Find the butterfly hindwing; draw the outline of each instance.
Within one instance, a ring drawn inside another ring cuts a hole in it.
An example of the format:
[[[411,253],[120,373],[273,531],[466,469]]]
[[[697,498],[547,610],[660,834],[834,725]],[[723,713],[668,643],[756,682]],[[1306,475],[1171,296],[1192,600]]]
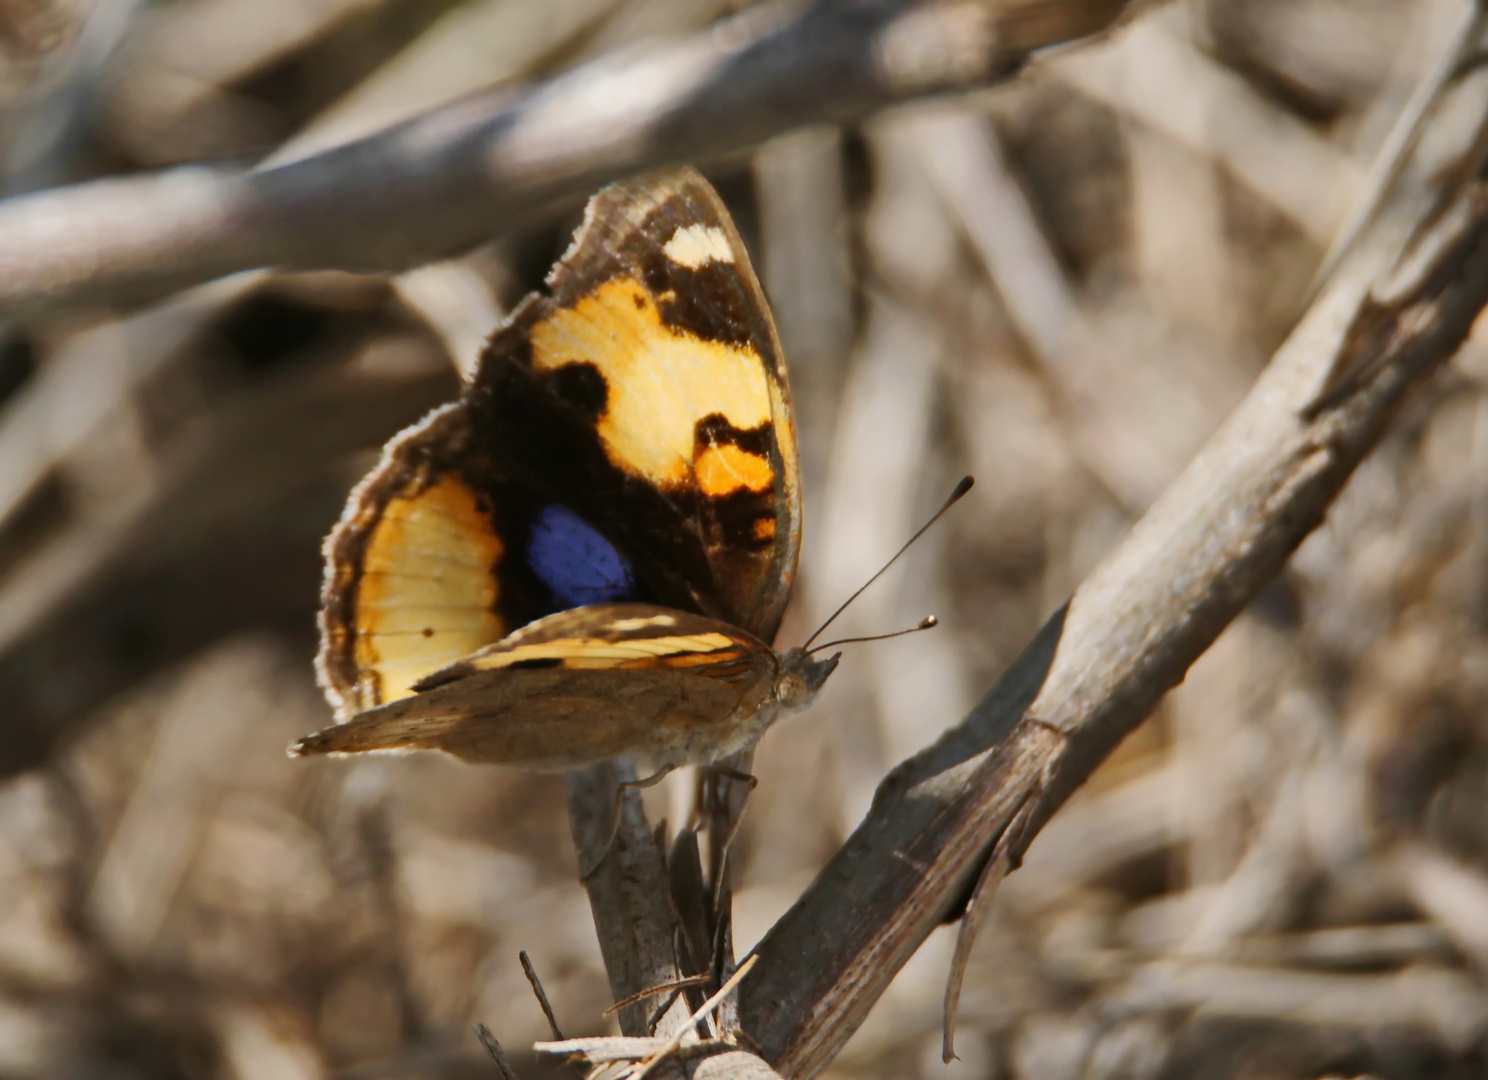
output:
[[[727,751],[743,732],[736,718],[749,715],[770,693],[779,666],[774,653],[759,640],[723,622],[649,604],[592,605],[545,618],[419,682],[416,695],[396,700],[301,740],[293,751],[302,754],[438,748],[472,762],[509,765],[532,770],[557,770],[639,752],[658,762],[677,762]]]
[[[574,244],[549,277],[550,294],[529,296],[494,335],[463,397],[390,442],[378,467],[353,493],[342,521],[327,540],[319,672],[341,718],[406,697],[419,681],[546,614],[584,605],[640,600],[713,617],[769,642],[775,632],[795,574],[800,524],[798,465],[783,362],[763,295],[727,213],[707,182],[688,169],[610,187],[592,199]]]
[[[491,643],[536,618],[570,604],[628,598],[636,588],[627,562],[592,528],[522,484],[505,479],[482,450],[466,409],[458,403],[442,408],[389,443],[381,462],[352,494],[345,515],[326,541],[326,576],[322,594],[319,672],[341,718],[407,696],[420,679]]]

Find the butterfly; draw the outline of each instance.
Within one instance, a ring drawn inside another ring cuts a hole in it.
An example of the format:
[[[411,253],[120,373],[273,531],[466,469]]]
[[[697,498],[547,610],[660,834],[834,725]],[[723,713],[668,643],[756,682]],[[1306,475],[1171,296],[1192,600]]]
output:
[[[462,396],[390,440],[377,467],[357,486],[326,544],[317,671],[339,723],[293,743],[292,755],[437,748],[468,761],[539,771],[569,770],[617,757],[649,762],[657,770],[711,762],[751,744],[780,716],[809,706],[839,660],[803,646],[777,653],[771,646],[796,575],[801,531],[800,473],[785,365],[768,306],[729,213],[706,179],[689,168],[609,186],[592,198],[571,246],[547,277],[547,290],[527,296],[495,332]]]

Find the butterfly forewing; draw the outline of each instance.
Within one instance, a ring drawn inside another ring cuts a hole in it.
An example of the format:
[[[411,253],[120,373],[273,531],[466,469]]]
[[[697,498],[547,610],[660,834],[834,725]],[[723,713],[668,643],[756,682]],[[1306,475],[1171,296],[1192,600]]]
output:
[[[768,308],[740,240],[720,200],[698,173],[682,170],[609,188],[593,199],[574,244],[550,277],[551,298],[528,298],[509,326],[493,338],[476,381],[472,407],[495,439],[501,457],[596,524],[631,558],[651,600],[732,622],[768,642],[775,633],[795,574],[801,522],[798,467],[785,370]]]

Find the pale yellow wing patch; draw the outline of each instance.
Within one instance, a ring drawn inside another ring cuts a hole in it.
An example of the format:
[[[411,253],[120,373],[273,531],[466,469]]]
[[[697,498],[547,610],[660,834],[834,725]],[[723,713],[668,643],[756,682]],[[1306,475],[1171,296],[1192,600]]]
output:
[[[693,223],[676,229],[663,248],[665,255],[673,262],[690,269],[698,269],[710,262],[716,261],[730,264],[734,262],[732,244],[723,229],[701,223]]]
[[[467,663],[470,670],[491,670],[523,665],[536,665],[546,661],[556,661],[566,668],[607,669],[654,665],[658,662],[671,666],[689,667],[734,658],[740,651],[739,642],[723,633],[698,634],[656,637],[616,641],[597,638],[569,638],[505,648],[470,658]]]
[[[504,548],[469,489],[456,477],[447,477],[416,495],[390,499],[368,540],[356,596],[356,661],[365,678],[375,682],[375,701],[386,702],[409,696],[420,679],[503,637],[503,627],[494,610],[498,589],[495,569]]]
[[[634,278],[624,277],[605,282],[570,308],[559,310],[533,328],[531,338],[533,365],[548,372],[575,363],[593,364],[604,378],[608,391],[606,410],[597,428],[609,458],[619,468],[664,487],[686,482],[693,472],[696,424],[716,412],[737,430],[754,430],[784,410],[758,355],[749,348],[700,339],[667,326],[648,291]]]

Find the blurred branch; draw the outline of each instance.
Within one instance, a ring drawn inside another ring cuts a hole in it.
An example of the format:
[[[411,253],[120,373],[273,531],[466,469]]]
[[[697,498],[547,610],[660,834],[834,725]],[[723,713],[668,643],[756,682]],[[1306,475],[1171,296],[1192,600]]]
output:
[[[1283,213],[1306,234],[1322,245],[1333,240],[1362,181],[1354,162],[1304,123],[1169,29],[1162,13],[1153,14],[1104,47],[1061,56],[1049,65],[1050,74],[1078,91],[1216,161],[1247,188]]]
[[[257,170],[201,165],[53,190],[0,203],[0,311],[25,314],[55,306],[133,301],[239,270],[262,266],[368,269],[404,268],[469,246],[549,205],[635,171],[670,163],[718,157],[806,123],[851,121],[897,100],[981,84],[1016,71],[1028,51],[1101,30],[1125,8],[1123,0],[823,0],[803,9],[775,3],[746,12],[706,32],[642,50],[606,55],[515,97],[506,88],[471,97],[374,135],[288,164]]]
[[[180,662],[210,642],[246,628],[270,629],[296,642],[310,630],[303,598],[313,594],[322,569],[317,543],[344,503],[348,479],[345,458],[450,396],[454,384],[441,352],[418,335],[367,343],[372,311],[356,311],[362,330],[334,334],[321,348],[333,358],[337,350],[405,365],[397,377],[352,377],[337,363],[287,365],[255,388],[239,388],[230,402],[210,397],[213,412],[196,432],[191,454],[181,454],[148,488],[68,523],[54,537],[10,567],[0,587],[0,694],[6,702],[6,740],[0,750],[0,777],[37,765],[109,699],[153,672]]]
[[[1333,238],[1314,278],[1315,289],[1325,282],[1349,246],[1362,230],[1393,182],[1422,129],[1426,113],[1441,100],[1443,90],[1456,75],[1488,24],[1488,11],[1481,2],[1460,12],[1461,24],[1451,36],[1449,47],[1442,50],[1417,84],[1371,164],[1347,216]]]
[[[65,181],[92,140],[98,106],[111,62],[129,33],[133,30],[149,0],[104,0],[91,10],[77,40],[56,65],[37,81],[20,116],[12,119],[4,141],[3,160],[4,188],[10,195],[37,190]]]
[[[1488,79],[1477,73],[1451,89],[1452,100],[1433,112],[1392,196],[1240,407],[1120,545],[1084,582],[962,724],[898,768],[881,784],[869,815],[805,894],[759,945],[760,965],[742,987],[742,1024],[781,1073],[800,1078],[817,1074],[844,1044],[900,967],[937,924],[959,915],[974,881],[991,859],[1013,867],[1038,830],[1270,579],[1323,516],[1355,467],[1381,437],[1408,394],[1455,352],[1488,297],[1488,187],[1481,178],[1488,125]],[[995,871],[982,884],[996,888]]]

